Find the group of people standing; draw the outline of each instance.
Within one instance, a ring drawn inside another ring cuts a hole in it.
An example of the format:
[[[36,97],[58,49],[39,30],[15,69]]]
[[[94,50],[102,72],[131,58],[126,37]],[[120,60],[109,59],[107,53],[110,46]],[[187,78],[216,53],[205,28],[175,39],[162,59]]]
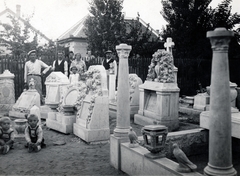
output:
[[[28,53],[29,62],[28,60],[25,64],[24,73],[24,80],[25,86],[26,88],[31,78],[35,79],[35,88],[38,92],[40,94],[41,104],[44,104],[44,100],[42,94],[42,87],[41,72],[42,68],[48,70],[61,72],[67,76],[68,76],[71,84],[77,84],[78,81],[80,81],[91,64],[95,57],[91,55],[91,51],[87,51],[87,55],[84,60],[79,52],[75,54],[75,57],[72,51],[69,52],[69,56],[66,60],[64,54],[62,51],[58,51],[57,55],[57,59],[54,61],[52,66],[49,66],[37,58],[37,54],[36,50],[33,50]],[[117,71],[117,65],[115,59],[112,58],[112,51],[108,50],[106,53],[106,57],[103,61],[102,64],[105,68],[106,69],[108,74],[108,70],[110,69],[110,65],[114,63],[115,73],[116,75]]]

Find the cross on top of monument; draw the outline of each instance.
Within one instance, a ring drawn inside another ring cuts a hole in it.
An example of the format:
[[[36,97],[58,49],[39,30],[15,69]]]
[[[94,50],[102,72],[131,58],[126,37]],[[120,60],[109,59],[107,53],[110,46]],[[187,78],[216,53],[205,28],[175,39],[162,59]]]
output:
[[[172,40],[173,39],[169,37],[168,39],[167,37],[165,44],[164,42],[164,47],[165,47],[167,51],[172,53],[172,48],[173,48],[175,44],[174,43]]]

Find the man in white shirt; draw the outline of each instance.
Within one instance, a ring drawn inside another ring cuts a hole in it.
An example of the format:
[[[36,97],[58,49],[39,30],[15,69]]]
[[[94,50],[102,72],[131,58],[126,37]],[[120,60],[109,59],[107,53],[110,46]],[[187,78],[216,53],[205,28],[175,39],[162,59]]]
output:
[[[41,70],[42,68],[46,68],[50,67],[51,69],[51,66],[49,66],[40,60],[37,59],[36,50],[31,50],[28,54],[28,56],[30,60],[25,63],[24,74],[24,80],[25,86],[29,84],[30,79],[33,78],[35,82],[35,88],[38,92],[40,94],[41,104],[45,103],[44,102],[42,95],[42,85],[41,74]]]
[[[66,61],[63,59],[64,57],[63,53],[60,51],[59,50],[57,57],[59,58],[53,62],[53,70],[55,71],[59,71],[66,75],[67,77],[68,75],[68,65],[67,61]]]

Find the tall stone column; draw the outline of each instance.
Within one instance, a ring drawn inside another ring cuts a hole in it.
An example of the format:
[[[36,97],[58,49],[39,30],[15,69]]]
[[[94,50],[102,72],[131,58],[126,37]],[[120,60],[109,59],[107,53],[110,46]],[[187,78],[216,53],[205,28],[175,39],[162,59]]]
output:
[[[231,135],[231,107],[230,102],[229,79],[228,51],[230,41],[232,36],[234,32],[228,31],[224,28],[217,28],[213,31],[207,32],[207,36],[210,40],[212,46],[213,54],[212,66],[211,81],[210,107],[210,117],[209,140],[209,159],[208,166],[205,167],[204,171],[205,175],[214,176],[218,176],[222,175],[231,176],[238,175],[232,165],[232,158]]]
[[[116,45],[117,54],[118,52],[119,62],[118,80],[118,84],[117,103],[117,122],[116,127],[114,130],[114,136],[117,137],[127,137],[129,131],[130,123],[130,101],[129,86],[129,82],[128,77],[129,79],[129,74],[128,57],[132,48],[130,45],[125,44],[121,44],[117,46]]]

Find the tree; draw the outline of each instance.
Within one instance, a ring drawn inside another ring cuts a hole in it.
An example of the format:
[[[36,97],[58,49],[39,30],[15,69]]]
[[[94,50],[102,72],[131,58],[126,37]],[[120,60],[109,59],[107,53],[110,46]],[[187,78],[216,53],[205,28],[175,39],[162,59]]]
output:
[[[11,23],[10,24],[6,23],[0,23],[0,27],[1,26],[3,30],[0,31],[0,43],[9,50],[11,50],[11,54],[15,55],[19,55],[22,53],[26,53],[31,50],[33,49],[37,49],[38,45],[38,35],[36,32],[32,31],[34,34],[34,36],[31,40],[30,35],[30,22],[29,24],[30,18],[26,18],[25,21],[27,22],[22,24],[24,25],[21,25],[19,19],[14,16],[10,15],[6,16],[9,18]]]
[[[210,44],[206,36],[206,31],[213,30],[217,27],[225,27],[231,30],[240,22],[240,17],[238,13],[232,14],[231,11],[231,5],[230,7],[231,0],[224,0],[214,9],[208,7],[211,1],[212,0],[198,0],[200,1],[192,0],[162,0],[163,9],[161,13],[166,21],[168,22],[167,26],[163,30],[162,34],[164,38],[168,37],[172,37],[175,43],[176,55],[180,57],[195,58],[199,57],[202,58],[211,58],[211,49]]]
[[[90,2],[90,9],[89,11],[92,15],[88,17],[86,21],[86,30],[85,32],[87,36],[89,50],[90,49],[94,55],[103,56],[104,56],[105,51],[110,50],[115,50],[115,46],[124,41],[125,28],[124,25],[124,17],[121,11],[122,10],[122,6],[123,0],[92,0],[92,2]]]

